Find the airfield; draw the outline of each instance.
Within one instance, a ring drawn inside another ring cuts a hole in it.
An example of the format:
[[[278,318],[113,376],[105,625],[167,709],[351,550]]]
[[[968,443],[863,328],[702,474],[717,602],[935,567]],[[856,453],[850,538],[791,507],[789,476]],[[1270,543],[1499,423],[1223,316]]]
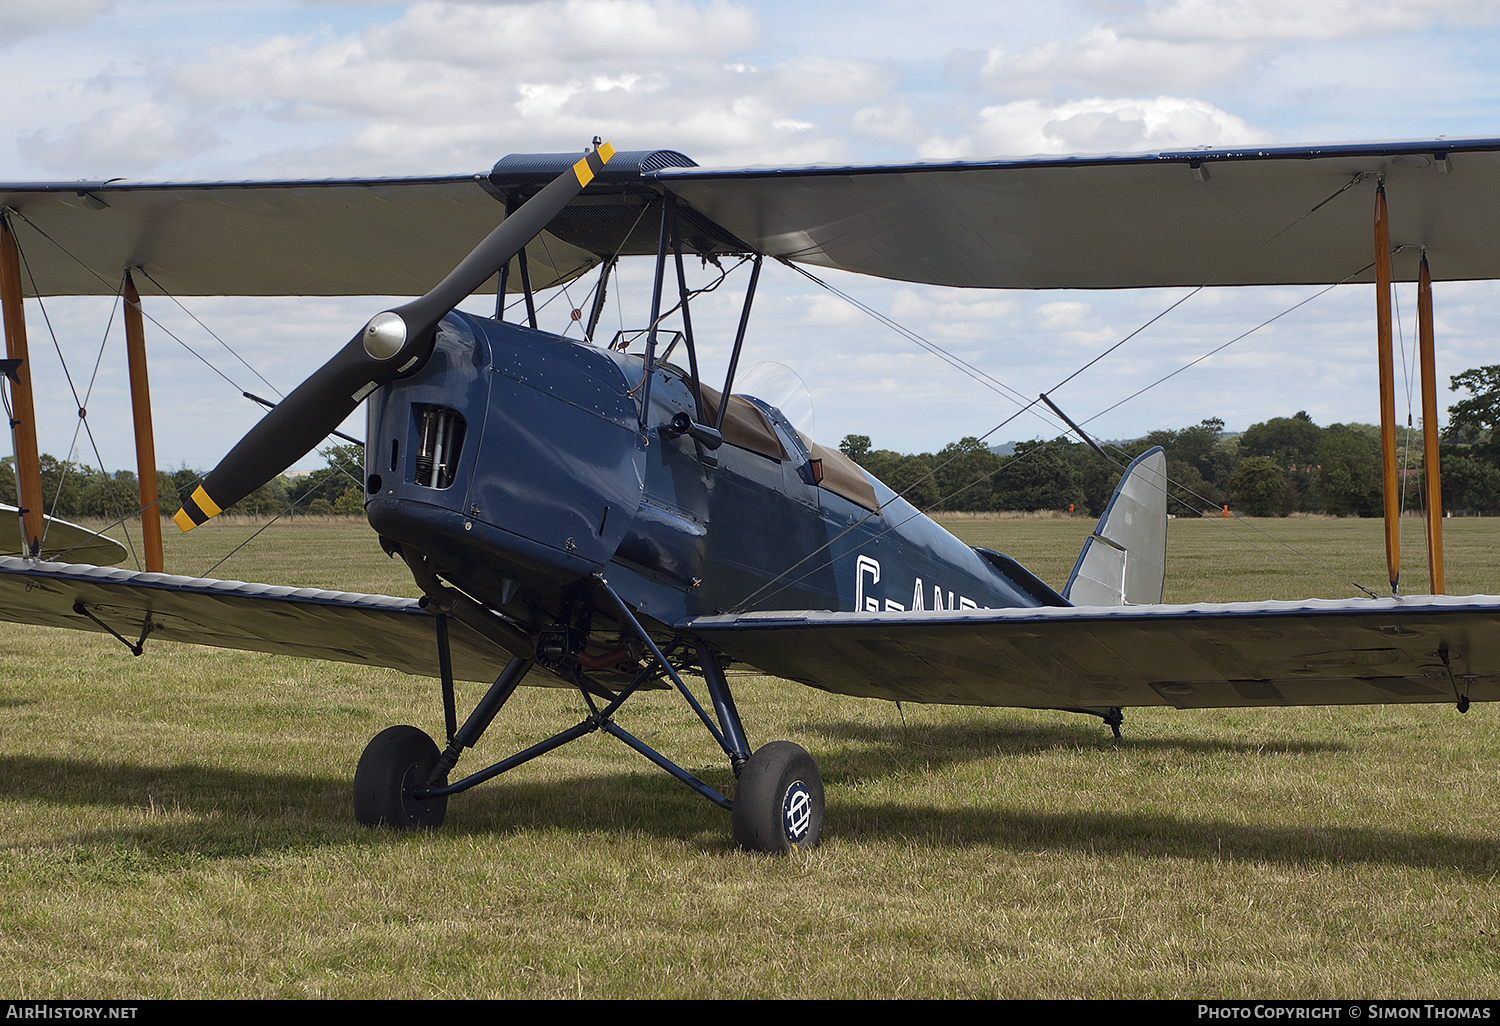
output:
[[[441,830],[420,836],[367,830],[353,823],[349,791],[355,762],[371,734],[394,722],[442,733],[437,681],[355,666],[156,644],[137,659],[110,637],[8,625],[0,652],[0,980],[14,997],[186,998],[191,997],[1243,997],[1448,998],[1493,996],[1500,988],[1500,762],[1495,708],[1480,704],[1461,716],[1452,705],[1207,711],[1127,710],[1121,742],[1095,719],[1061,713],[905,705],[844,698],[765,678],[734,681],[752,743],[789,738],[817,756],[827,787],[827,829],[820,849],[783,860],[735,851],[724,814],[598,734],[453,800]],[[1377,590],[1385,574],[1380,521],[1296,518],[1225,524],[1208,518],[1169,522],[1166,602],[1349,596],[1354,589],[1266,537],[1285,540],[1346,576]],[[219,577],[402,595],[418,592],[361,520],[304,518],[274,525],[212,573]],[[963,515],[943,522],[967,542],[1006,551],[1056,587],[1065,579],[1092,520]],[[678,699],[657,692],[622,713],[621,723],[726,793],[733,781],[722,755]],[[1500,518],[1445,522],[1449,593],[1500,593]],[[566,692],[523,688],[471,757],[505,754],[553,732],[580,700]],[[260,525],[224,517],[189,534],[167,533],[167,572],[200,575]],[[1426,588],[1421,521],[1404,520],[1405,590]],[[461,707],[479,688],[460,685]]]

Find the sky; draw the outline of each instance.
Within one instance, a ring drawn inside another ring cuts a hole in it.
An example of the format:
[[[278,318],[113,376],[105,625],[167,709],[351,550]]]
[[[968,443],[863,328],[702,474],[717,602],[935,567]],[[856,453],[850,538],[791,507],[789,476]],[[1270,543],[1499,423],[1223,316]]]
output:
[[[197,180],[475,173],[508,153],[580,150],[597,134],[621,149],[676,148],[705,166],[860,163],[1274,144],[1500,136],[1500,5],[1478,0],[1066,0],[948,3],[620,0],[401,3],[141,0],[0,0],[0,180]],[[1306,409],[1319,424],[1378,419],[1372,287],[1348,285],[1309,302],[1202,363],[1099,417],[1120,400],[1309,297],[1309,288],[1218,289],[1201,292],[1051,395],[1101,438],[1127,438],[1220,416],[1231,431]],[[829,293],[781,268],[767,267],[756,302],[746,359],[787,363],[812,395],[819,441],[864,433],[876,447],[916,453],[998,428],[990,442],[1058,435],[1056,423],[1014,414],[1015,403]],[[239,390],[288,392],[385,305],[380,298],[148,300],[148,336],[159,465],[210,468],[260,414]],[[1029,398],[1046,391],[1181,298],[1182,291],[1058,292],[951,290],[827,273],[830,282]],[[56,299],[27,309],[43,451],[114,469],[132,467],[122,331],[107,299]],[[1500,290],[1490,283],[1440,283],[1435,289],[1438,377],[1494,361]],[[745,279],[743,270],[694,310],[710,378],[722,372]],[[649,265],[624,270],[605,327],[641,327],[647,315]],[[1397,293],[1403,361],[1410,368],[1416,296],[1409,287]],[[544,310],[543,326],[562,331],[584,285]],[[71,388],[85,395],[93,438],[81,433]]]

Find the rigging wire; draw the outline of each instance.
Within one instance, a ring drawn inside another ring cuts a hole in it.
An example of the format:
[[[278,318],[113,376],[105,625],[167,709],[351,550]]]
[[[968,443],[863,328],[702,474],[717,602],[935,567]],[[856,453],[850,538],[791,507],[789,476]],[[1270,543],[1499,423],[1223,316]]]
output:
[[[86,401],[79,401],[77,391],[62,355],[56,333],[47,314],[45,306],[38,294],[37,301],[52,337],[53,343],[63,364],[63,369],[80,411],[80,422],[87,433],[99,464],[101,473],[105,481],[106,492],[115,508],[117,519],[112,523],[105,526],[102,530],[108,530],[113,527],[120,527],[124,533],[132,555],[139,569],[141,560],[135,550],[128,526],[128,521],[137,514],[124,514],[114,493],[114,481],[106,470],[95,439],[85,417]],[[17,214],[44,239],[51,243],[67,257],[86,271],[102,284],[111,288],[115,295],[116,299],[105,334],[106,343],[111,325],[123,292],[123,277],[119,288],[113,286],[94,270],[41,228],[18,211],[12,211]],[[230,377],[152,315],[141,308],[142,315],[171,339],[175,341],[221,378],[243,395],[247,392]],[[139,268],[142,274],[213,337],[263,382],[279,395],[284,395],[262,375],[251,366],[231,347],[179,301],[169,293],[153,278],[143,268]],[[340,464],[334,461],[329,463],[362,490],[364,483]],[[101,349],[95,363],[94,374],[90,379],[89,394],[97,377],[102,355],[104,342],[101,342]],[[241,548],[268,526],[268,522],[223,558],[227,559]],[[195,481],[177,488],[176,492],[179,497],[189,489],[196,486],[201,477]],[[33,291],[40,292],[34,276],[26,263],[26,271],[32,282]],[[63,475],[60,479],[57,496],[60,496],[63,482],[67,469],[65,460]],[[327,481],[336,479],[331,475],[320,487],[309,491],[308,495],[326,486]],[[18,249],[25,265],[25,256],[18,244]],[[141,508],[138,515],[146,515],[146,510]],[[74,444],[76,445],[77,431],[75,427]],[[284,512],[289,512],[294,507],[290,506]],[[73,546],[60,555],[78,546]],[[55,495],[54,508],[58,499]],[[309,496],[305,494],[299,501]],[[279,514],[271,522],[283,515]],[[222,564],[222,559],[215,567]]]
[[[195,314],[190,310],[173,294],[164,287],[143,267],[138,267],[139,272],[158,289],[162,295],[169,299],[243,365],[248,370],[281,398],[286,398],[283,393],[248,362],[220,336]]]
[[[1085,419],[1082,423],[1087,424],[1129,402],[1173,377],[1204,361],[1274,322],[1319,298],[1340,285],[1345,284],[1374,265],[1373,261],[1338,282],[1326,286],[1244,332],[1163,376],[1099,412]]]
[[[1348,182],[1255,246],[1230,262],[1208,279],[1120,340],[1109,347],[1062,380],[1049,391],[1054,392],[1136,336],[1170,312],[1224,276],[1231,270],[1242,263],[1348,190],[1370,176],[1371,172],[1357,172]]]
[[[149,313],[142,309],[142,315],[171,339],[175,341],[242,395],[246,391],[226,374]],[[46,231],[26,217],[22,211],[12,211],[17,215],[45,239],[50,242],[66,256],[86,271],[112,292],[116,292],[116,287],[47,233]]]
[[[1355,271],[1337,283],[1327,286],[1315,293],[1304,298],[1292,306],[1276,314],[1225,343],[1217,347],[1150,384],[1104,410],[1087,419],[1082,423],[1087,423],[1103,415],[1146,392],[1181,372],[1201,362],[1250,335],[1317,298],[1325,294],[1337,285],[1346,283],[1350,280],[1369,268],[1373,264],[1367,264],[1366,266]],[[916,333],[854,299],[846,296],[839,290],[825,283],[814,275],[802,268],[791,265],[806,277],[824,287],[834,294],[842,296],[847,299],[855,306],[878,320],[882,323],[892,327],[899,332],[902,336],[914,341],[929,351],[946,356],[951,356],[934,343],[931,343]],[[1322,563],[1311,555],[1298,549],[1296,546],[1275,537],[1256,525],[1245,522],[1245,526],[1293,552],[1349,585],[1375,598],[1375,592]],[[781,576],[791,572],[808,560],[827,550],[835,542],[846,535],[856,527],[866,522],[874,513],[867,513],[867,515],[814,552],[800,560],[782,574],[768,582],[737,604],[736,608],[743,608],[746,603],[756,600],[763,591],[777,583]],[[1028,401],[1020,410],[980,437],[980,441],[986,439],[1001,427],[1015,419],[1022,412],[1030,411],[1045,422],[1048,419],[1039,412],[1033,409],[1040,398]],[[981,381],[988,387],[1014,401],[1019,402],[1013,395],[1020,395],[1015,390],[985,373],[980,371],[988,381]],[[910,485],[898,495],[902,498],[916,486],[934,476],[963,453],[956,453],[942,464]],[[1184,490],[1194,497],[1212,505],[1216,505],[1203,496],[1180,482],[1174,481],[1169,478],[1168,483]],[[1311,209],[1316,210],[1346,190],[1361,179],[1357,176],[1342,188]],[[1227,524],[1220,521],[1221,527],[1230,531],[1230,533],[1259,551],[1266,552],[1248,539],[1242,536]],[[1317,587],[1321,587],[1307,575],[1291,567],[1279,558],[1271,556],[1288,569],[1307,579]],[[1096,362],[1105,355],[1119,348],[1119,342],[1085,365],[1080,371]],[[796,580],[799,581],[805,579],[809,574],[817,572],[831,563],[831,561],[827,561]],[[942,497],[928,509],[932,509],[960,492],[955,492]],[[949,365],[957,366],[961,365],[968,366],[966,362],[954,356]],[[1060,385],[1076,377],[1078,372],[1074,373],[1063,379]],[[985,480],[999,472],[1003,467],[980,479]],[[1116,460],[1111,460],[1118,470],[1124,466]],[[1174,309],[1181,304],[1181,300],[1171,305],[1168,310]],[[959,490],[961,492],[979,481],[975,481]],[[1124,454],[1123,450],[1111,443],[1112,447]],[[1139,334],[1140,328],[1125,339]],[[790,584],[784,586],[771,594],[778,593]],[[1160,319],[1161,313],[1151,320],[1154,321]],[[1305,214],[1296,220],[1300,221],[1308,215]],[[1069,429],[1065,429],[1065,433],[1074,433]],[[1183,500],[1173,497],[1175,501],[1184,502]],[[1284,228],[1277,236],[1288,229]],[[1054,391],[1059,386],[1054,386]]]
[[[111,309],[111,313],[95,364],[95,377],[91,377],[89,387],[84,397],[80,398],[58,338],[25,253],[12,231],[21,265],[36,294],[35,299],[41,312],[69,388],[74,400],[78,418],[69,450],[70,457],[76,447],[78,430],[80,426],[89,439],[104,485],[106,494],[116,513],[122,520],[122,530],[125,534],[129,550],[139,570],[141,564],[128,528],[123,523],[130,516],[123,513],[115,491],[113,478],[107,470],[87,419],[87,406],[100,362],[118,302]],[[54,516],[72,464],[70,460],[64,459],[60,469],[52,506]],[[50,532],[51,520],[50,516],[44,524],[41,542],[45,546],[46,537]]]

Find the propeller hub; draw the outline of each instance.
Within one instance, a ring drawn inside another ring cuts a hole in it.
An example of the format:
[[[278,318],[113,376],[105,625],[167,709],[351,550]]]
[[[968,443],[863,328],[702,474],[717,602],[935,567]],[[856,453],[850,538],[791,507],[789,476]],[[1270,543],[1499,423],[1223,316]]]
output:
[[[364,350],[372,359],[384,361],[390,359],[399,353],[407,341],[407,326],[402,317],[393,312],[388,311],[378,314],[369,321],[362,334]]]

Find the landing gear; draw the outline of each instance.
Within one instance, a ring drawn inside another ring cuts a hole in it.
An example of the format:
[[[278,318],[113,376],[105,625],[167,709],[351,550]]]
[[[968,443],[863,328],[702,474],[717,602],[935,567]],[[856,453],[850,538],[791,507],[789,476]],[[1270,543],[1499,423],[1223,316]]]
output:
[[[442,823],[446,809],[447,795],[419,800],[414,797],[415,790],[426,785],[430,772],[439,759],[438,747],[423,731],[411,726],[402,725],[389,727],[373,738],[359,760],[354,779],[354,810],[357,821],[368,826],[388,826],[406,830],[433,829]]]
[[[733,837],[743,849],[783,855],[817,846],[824,826],[824,787],[818,767],[809,754],[796,744],[778,740],[751,752],[721,661],[711,649],[700,643],[687,653],[684,638],[675,639],[663,650],[599,574],[599,592],[614,608],[617,620],[651,657],[631,681],[618,692],[589,677],[584,660],[565,646],[530,657],[513,656],[461,727],[457,719],[445,612],[437,615],[437,637],[448,743],[442,752],[430,737],[413,726],[391,726],[369,742],[355,773],[354,810],[360,824],[412,830],[437,828],[443,821],[448,798],[598,730],[614,737],[732,815]],[[486,768],[449,782],[463,750],[474,747],[533,665],[533,660],[545,657],[544,668],[574,683],[588,711],[578,723]],[[727,757],[738,781],[733,801],[626,730],[614,716],[635,692],[664,678],[676,688]],[[696,664],[702,671],[712,710],[712,715],[687,686],[678,670]]]
[[[779,741],[765,744],[753,754],[740,773],[732,812],[733,834],[737,843],[746,850],[782,854],[809,849],[819,844],[824,820],[824,791],[820,773],[814,760],[803,748],[791,742]]]

